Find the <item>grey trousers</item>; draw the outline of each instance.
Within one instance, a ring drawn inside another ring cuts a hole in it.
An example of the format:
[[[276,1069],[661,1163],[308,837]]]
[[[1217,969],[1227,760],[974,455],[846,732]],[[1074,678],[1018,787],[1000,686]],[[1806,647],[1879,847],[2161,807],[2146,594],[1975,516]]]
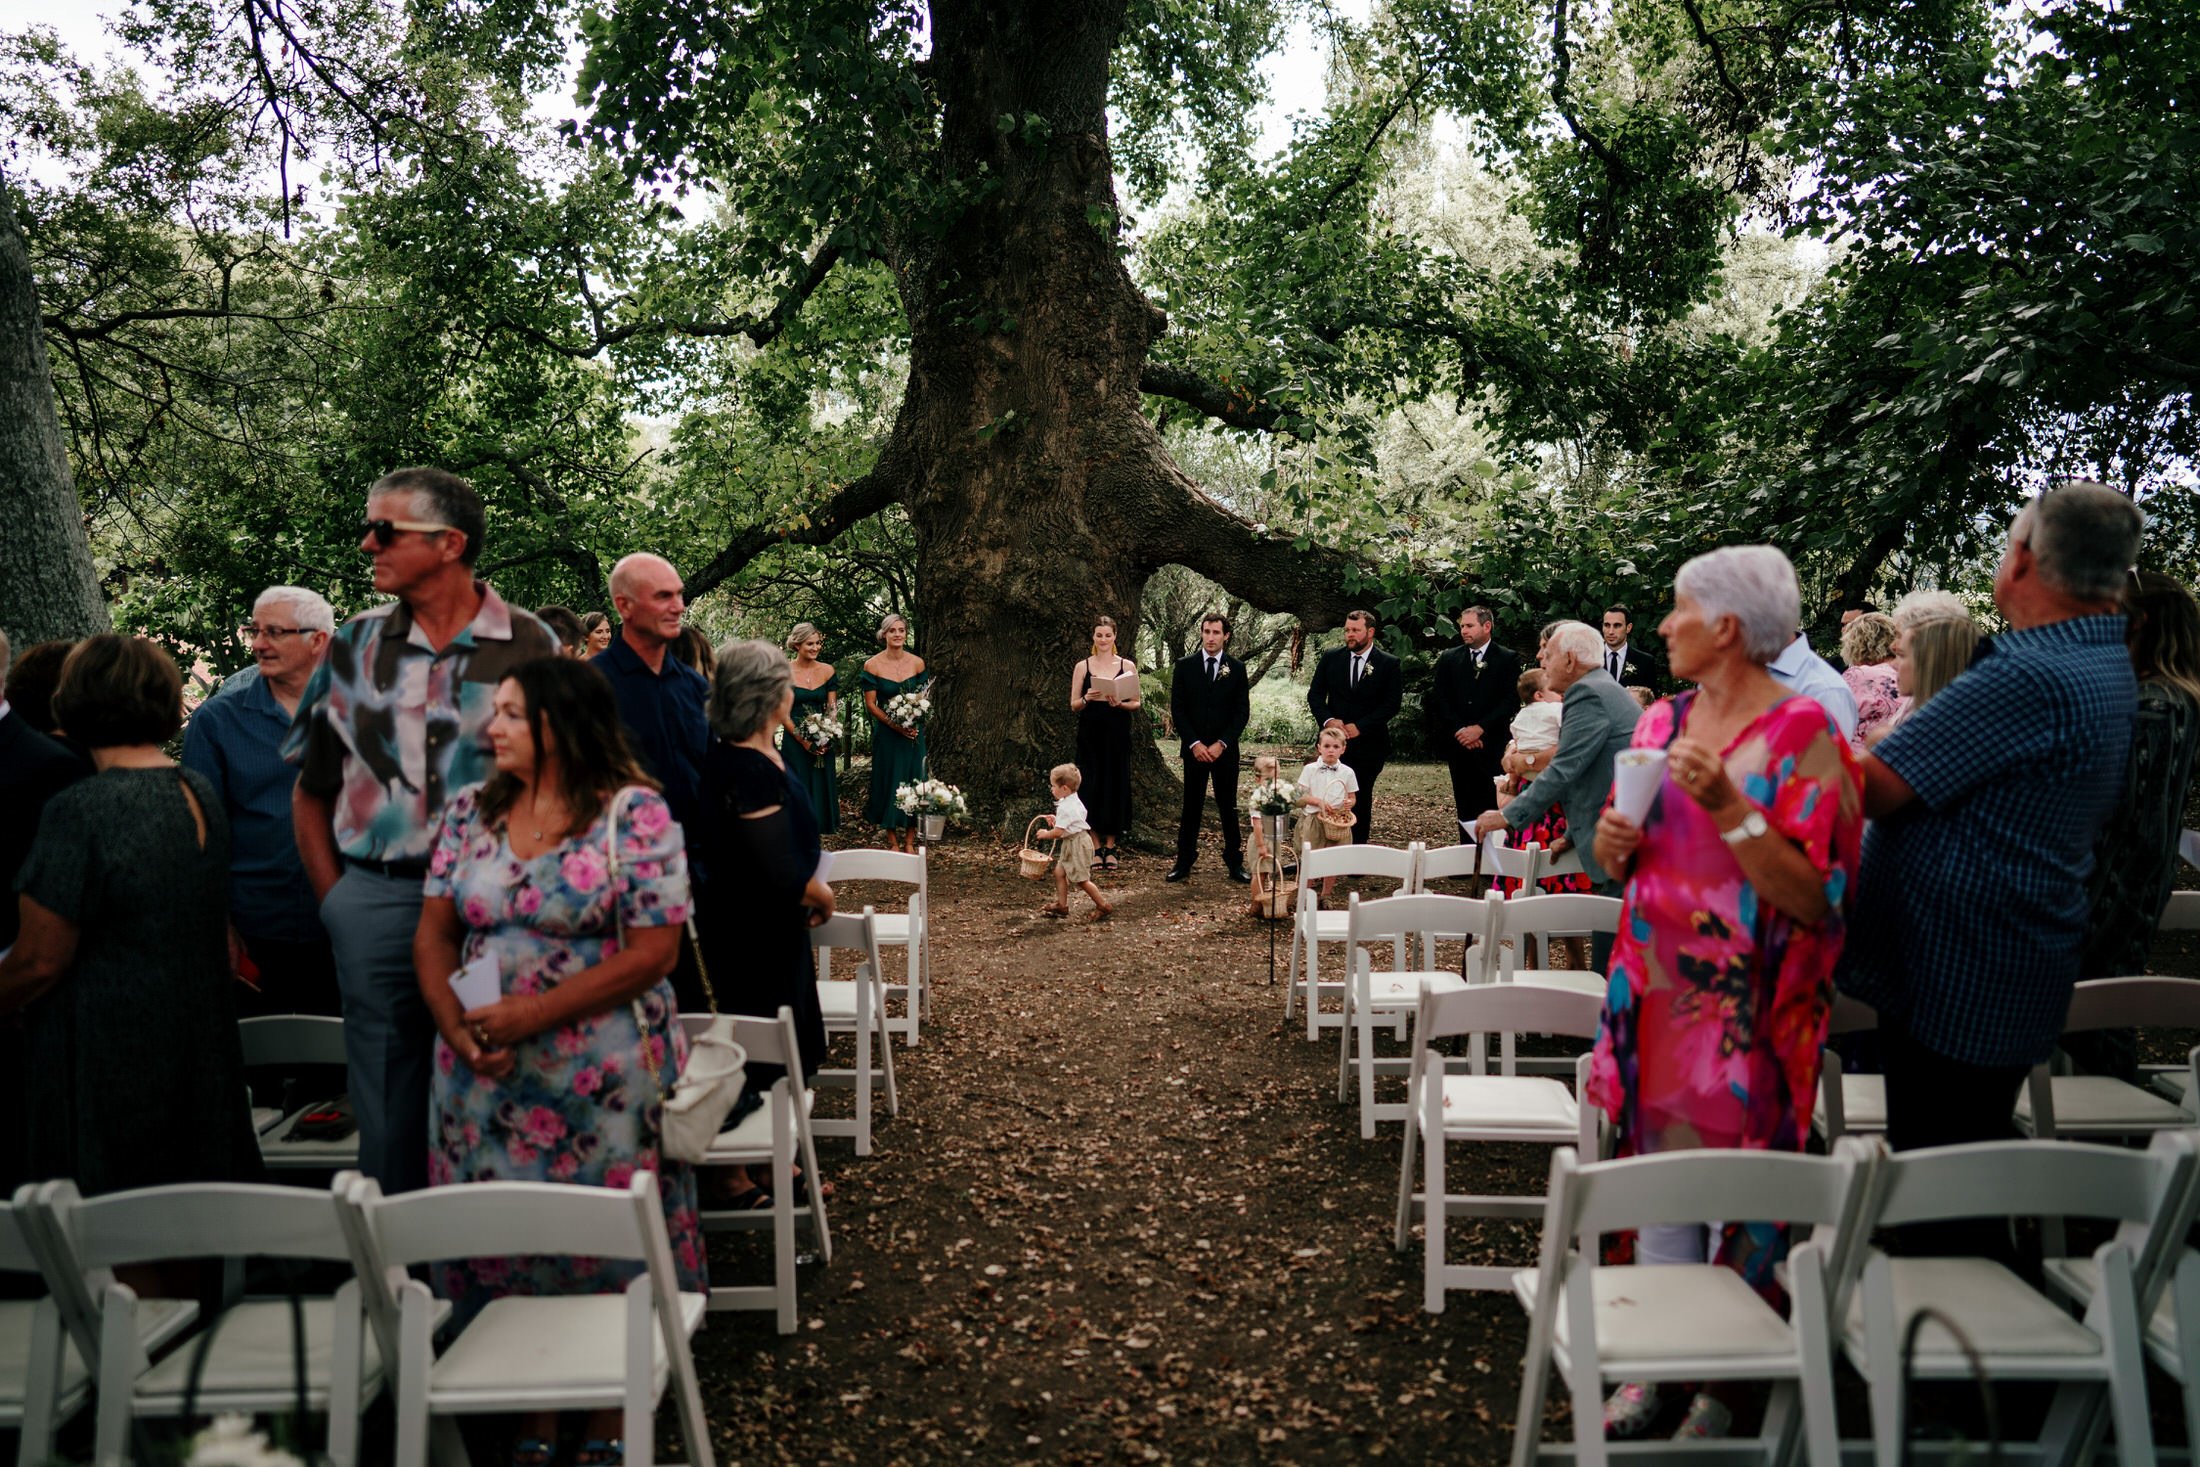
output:
[[[358,1125],[361,1170],[391,1195],[427,1186],[429,1091],[435,1029],[419,990],[411,951],[422,902],[421,884],[346,865],[344,875],[323,902],[320,915],[332,945],[343,1009],[349,1093]]]

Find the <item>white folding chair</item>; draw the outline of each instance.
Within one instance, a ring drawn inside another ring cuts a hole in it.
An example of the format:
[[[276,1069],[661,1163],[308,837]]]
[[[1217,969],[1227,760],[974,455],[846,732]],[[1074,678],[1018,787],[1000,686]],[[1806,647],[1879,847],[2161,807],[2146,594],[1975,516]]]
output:
[[[828,880],[834,883],[865,881],[905,885],[911,889],[904,912],[878,911],[876,937],[881,948],[902,948],[907,962],[901,981],[890,981],[881,973],[881,984],[889,1002],[900,999],[900,1015],[887,1014],[887,1029],[901,1035],[906,1046],[915,1048],[920,1038],[920,1019],[931,1012],[932,971],[930,961],[928,861],[923,849],[913,854],[866,848],[832,851]],[[820,979],[831,980],[829,951],[820,953]]]
[[[2156,932],[2175,932],[2200,931],[2200,891],[2173,891],[2166,902]]]
[[[2188,864],[2200,869],[2200,829],[2187,828],[2182,833],[2179,846],[2180,857]]]
[[[1479,873],[1480,847],[1471,841],[1452,845],[1421,849],[1419,859],[1409,891],[1416,894],[1431,894],[1431,882],[1472,878]],[[1482,935],[1478,925],[1471,930],[1456,932],[1424,932],[1421,967],[1432,970],[1435,966],[1435,949],[1439,942],[1456,940],[1470,945]]]
[[[53,1458],[53,1434],[81,1408],[91,1393],[91,1374],[65,1328],[55,1299],[50,1293],[37,1299],[0,1299],[0,1428],[18,1432],[16,1467],[45,1467]],[[41,1254],[32,1241],[32,1199],[37,1184],[24,1184],[13,1202],[0,1205],[0,1272],[35,1276],[41,1273]]]
[[[1920,1330],[1909,1368],[1913,1380],[1970,1379],[1979,1369],[1993,1381],[2060,1382],[2040,1443],[2043,1461],[2068,1462],[2104,1388],[2110,1395],[2120,1463],[2142,1467],[2155,1461],[2147,1411],[2138,1295],[2169,1251],[2156,1226],[2179,1208],[2192,1181],[2194,1154],[2190,1137],[2170,1132],[2145,1152],[2042,1141],[1983,1142],[1882,1156],[1862,1229],[1959,1219],[2074,1215],[2116,1221],[2119,1231],[2091,1257],[2091,1298],[2082,1320],[2074,1318],[1997,1261],[1979,1257],[1890,1257],[1874,1247],[1857,1248],[1849,1265],[1859,1273],[1841,1317],[1841,1349],[1869,1384],[1876,1461],[1884,1467],[1900,1462],[1905,1435],[1900,1355],[1903,1330],[1920,1309],[1939,1315]],[[1939,1320],[1951,1320],[1976,1353],[1976,1364]]]
[[[1514,846],[1507,831],[1494,831],[1483,841],[1482,874],[1515,880],[1521,883],[1515,895],[1524,896],[1537,892],[1536,883],[1546,878],[1578,874],[1586,871],[1577,847],[1555,854],[1539,842],[1530,842],[1523,846]]]
[[[2200,1071],[2200,1050],[2194,1050],[2180,1076],[2184,1097],[2174,1101],[2160,1089],[2144,1087],[2105,1075],[2056,1075],[2047,1064],[2035,1067],[2015,1104],[2015,1124],[2022,1133],[2046,1139],[2135,1137],[2195,1125],[2193,1076]],[[2186,978],[2139,976],[2087,980],[2074,985],[2064,1034],[2133,1027],[2200,1028],[2200,985]]]
[[[812,947],[824,953],[836,948],[854,950],[860,957],[853,980],[819,979],[817,986],[827,1035],[852,1035],[855,1052],[853,1069],[819,1068],[812,1077],[815,1085],[853,1088],[855,1095],[855,1117],[810,1120],[814,1135],[853,1137],[857,1156],[871,1155],[873,1085],[883,1081],[888,1115],[899,1115],[891,1038],[887,1030],[876,913],[867,906],[860,915],[836,914],[811,930]]]
[[[1342,909],[1322,910],[1318,907],[1317,884],[1331,877],[1363,877],[1397,882],[1393,894],[1408,892],[1414,880],[1419,848],[1356,844],[1316,850],[1301,848],[1288,982],[1285,989],[1285,1019],[1288,1023],[1300,998],[1306,1003],[1308,1040],[1318,1039],[1320,1028],[1342,1024],[1345,980],[1321,980],[1319,973],[1319,951],[1322,943],[1342,944],[1347,939],[1347,913]],[[1322,1008],[1323,994],[1335,994],[1340,1002],[1334,1011]]]
[[[1545,1454],[1539,1438],[1551,1363],[1556,1362],[1572,1401],[1574,1462],[1597,1467],[1617,1457],[1674,1453],[1674,1443],[1607,1443],[1601,1407],[1607,1381],[1774,1381],[1758,1447],[1767,1462],[1784,1459],[1800,1426],[1810,1463],[1835,1464],[1841,1460],[1834,1408],[1827,1242],[1797,1242],[1787,1258],[1792,1317],[1784,1320],[1737,1272],[1717,1264],[1601,1266],[1597,1260],[1600,1234],[1628,1228],[1757,1218],[1845,1231],[1863,1204],[1870,1170],[1851,1150],[1824,1157],[1750,1150],[1689,1150],[1583,1165],[1570,1147],[1554,1154],[1537,1270],[1515,1273],[1513,1288],[1531,1320],[1511,1461],[1525,1467]]]
[[[733,1039],[745,1049],[749,1066],[778,1065],[787,1070],[764,1095],[763,1104],[715,1139],[703,1168],[767,1165],[771,1168],[770,1211],[702,1209],[706,1232],[771,1227],[774,1235],[774,1281],[767,1286],[711,1286],[709,1309],[775,1309],[778,1332],[785,1334],[796,1330],[796,1222],[808,1224],[823,1263],[831,1264],[832,1246],[810,1114],[815,1094],[801,1083],[799,1047],[791,1009],[782,1007],[774,1020],[736,1017]],[[796,1201],[794,1173],[798,1148],[804,1172],[802,1202]],[[682,1016],[692,1033],[708,1021],[703,1018]]]
[[[1491,1289],[1509,1287],[1516,1267],[1451,1265],[1446,1262],[1446,1224],[1449,1216],[1533,1218],[1544,1211],[1544,1197],[1450,1194],[1445,1180],[1448,1143],[1575,1144],[1583,1156],[1598,1157],[1603,1146],[1600,1113],[1578,1099],[1579,1084],[1587,1078],[1589,1055],[1575,1061],[1576,1092],[1553,1077],[1518,1075],[1509,1065],[1496,1075],[1452,1072],[1438,1046],[1443,1040],[1520,1028],[1594,1038],[1601,1013],[1599,1000],[1567,990],[1483,983],[1448,992],[1430,992],[1421,999],[1408,1078],[1408,1116],[1401,1157],[1394,1245],[1401,1252],[1409,1245],[1411,1220],[1417,1207],[1424,1219],[1424,1306],[1430,1312],[1443,1312],[1446,1291],[1453,1288]],[[1422,1189],[1414,1191],[1417,1145],[1422,1168]]]
[[[177,1417],[187,1413],[287,1411],[298,1405],[328,1417],[327,1452],[338,1467],[357,1462],[359,1413],[381,1390],[387,1373],[378,1345],[366,1334],[358,1282],[347,1281],[331,1296],[241,1300],[208,1323],[206,1331],[152,1365],[144,1343],[152,1318],[173,1316],[176,1301],[143,1299],[112,1277],[112,1269],[168,1260],[205,1258],[350,1261],[351,1253],[335,1200],[329,1192],[269,1185],[195,1184],[153,1187],[82,1199],[71,1182],[40,1188],[35,1205],[46,1211],[57,1264],[75,1275],[99,1277],[100,1336],[95,1460],[103,1465],[129,1462],[132,1418]]]
[[[465,1414],[620,1409],[626,1462],[642,1467],[654,1463],[654,1410],[669,1383],[674,1387],[684,1441],[694,1467],[708,1467],[715,1461],[689,1343],[708,1309],[705,1296],[679,1292],[655,1172],[638,1168],[625,1189],[532,1182],[486,1182],[440,1187],[384,1198],[372,1179],[354,1178],[339,1204],[357,1209],[351,1230],[358,1272],[393,1281],[400,1314],[396,1399],[398,1467],[426,1467],[431,1421]],[[439,1305],[424,1283],[396,1272],[434,1261],[493,1256],[567,1256],[641,1262],[644,1269],[621,1293],[508,1296],[493,1299],[440,1353],[433,1348]]]
[[[1339,1028],[1338,1102],[1349,1101],[1356,1067],[1362,1139],[1373,1139],[1378,1120],[1405,1119],[1409,1111],[1403,1103],[1376,1103],[1376,1074],[1406,1074],[1409,1057],[1379,1058],[1373,1049],[1376,1022],[1390,1027],[1418,1010],[1423,993],[1458,991],[1467,986],[1459,974],[1433,969],[1410,970],[1407,966],[1417,938],[1433,929],[1466,929],[1482,904],[1465,897],[1423,894],[1364,900],[1355,892],[1348,900],[1346,958],[1349,975],[1343,1024]],[[1394,954],[1392,969],[1376,972],[1369,946],[1388,943]]]
[[[238,1023],[245,1069],[277,1066],[346,1065],[343,1020],[334,1017],[313,1015],[276,1015],[247,1018]],[[291,1134],[310,1108],[310,1103],[269,1119],[255,1112],[263,1164],[269,1171],[336,1171],[357,1166],[359,1145],[356,1130],[351,1136],[334,1140],[298,1139]],[[317,1096],[314,1101],[324,1101],[333,1097]]]
[[[1839,1054],[1829,1046],[1822,1051],[1819,1093],[1813,1110],[1812,1128],[1830,1145],[1846,1134],[1881,1134],[1887,1129],[1887,1105],[1883,1074],[1845,1075]],[[1875,1009],[1847,995],[1836,994],[1829,1014],[1828,1037],[1875,1030],[1878,1023]]]

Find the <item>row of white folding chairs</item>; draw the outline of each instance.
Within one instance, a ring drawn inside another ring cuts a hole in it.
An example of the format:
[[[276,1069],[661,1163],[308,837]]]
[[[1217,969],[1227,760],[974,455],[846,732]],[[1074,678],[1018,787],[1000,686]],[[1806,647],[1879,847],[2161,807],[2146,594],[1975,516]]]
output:
[[[2179,1066],[2152,1072],[2147,1086],[2131,1084],[2111,1076],[2056,1074],[2051,1061],[2035,1067],[2017,1100],[2012,1119],[2022,1133],[2042,1137],[2125,1138],[2200,1124],[2199,1047]],[[2134,976],[2088,980],[2075,984],[2062,1032],[2074,1034],[2121,1028],[2200,1028],[2200,984],[2184,977]],[[1887,1099],[1882,1075],[1845,1074],[1838,1054],[1830,1047],[1825,1054],[1812,1128],[1830,1142],[1847,1133],[1882,1133],[1887,1127]],[[1833,1035],[1866,1032],[1876,1027],[1876,1016],[1867,1005],[1837,997],[1829,1027]]]
[[[932,984],[928,866],[925,850],[909,853],[861,847],[830,852],[826,878],[833,883],[874,882],[909,888],[904,911],[877,910],[877,943],[881,949],[901,949],[904,957],[903,974],[896,980],[880,974],[889,1006],[884,1027],[901,1037],[905,1047],[915,1047],[920,1041],[921,1020],[930,1016]],[[832,982],[830,951],[819,954],[819,977]]]
[[[387,1197],[357,1172],[339,1173],[328,1192],[272,1185],[196,1184],[150,1188],[83,1199],[68,1180],[25,1185],[0,1213],[0,1268],[43,1276],[47,1297],[0,1307],[0,1357],[22,1368],[0,1374],[0,1406],[20,1428],[18,1464],[46,1463],[57,1426],[96,1394],[95,1461],[102,1467],[132,1462],[137,1420],[199,1414],[304,1410],[327,1416],[327,1457],[341,1467],[359,1461],[359,1414],[388,1387],[396,1405],[396,1462],[404,1467],[465,1460],[453,1417],[525,1410],[619,1410],[628,1463],[652,1463],[655,1407],[670,1384],[691,1462],[706,1467],[714,1459],[689,1343],[705,1314],[704,1296],[679,1292],[655,1172],[639,1169],[625,1188],[491,1181]],[[499,1297],[438,1348],[451,1308],[407,1272],[421,1263],[490,1256],[563,1256],[640,1263],[641,1272],[621,1294]],[[140,1297],[115,1271],[176,1259],[348,1262],[353,1272],[331,1296],[240,1300],[188,1338],[199,1311],[193,1302]]]
[[[1320,974],[1320,945],[1347,942],[1347,912],[1319,907],[1315,883],[1338,877],[1394,882],[1393,895],[1426,893],[1431,882],[1484,875],[1518,880],[1522,894],[1534,892],[1537,880],[1582,871],[1577,850],[1553,856],[1537,842],[1514,848],[1500,831],[1481,844],[1467,843],[1431,848],[1418,841],[1403,848],[1368,844],[1302,849],[1299,861],[1288,981],[1285,988],[1285,1021],[1290,1022],[1301,1002],[1305,1004],[1308,1040],[1319,1039],[1319,1030],[1344,1023],[1344,994],[1350,978],[1324,980]],[[1473,932],[1437,930],[1425,935],[1431,954],[1436,941],[1469,939]],[[1334,997],[1337,1007],[1325,1008],[1325,996]],[[1433,955],[1422,966],[1433,966]]]
[[[1541,1437],[1544,1398],[1554,1364],[1573,1401],[1572,1461],[1596,1465],[1646,1449],[1605,1442],[1600,1404],[1611,1381],[1771,1380],[1775,1385],[1759,1446],[1768,1462],[1785,1460],[1799,1434],[1809,1462],[1834,1467],[1843,1460],[1834,1413],[1833,1359],[1844,1355],[1869,1385],[1874,1461],[1892,1467],[1904,1458],[1901,1334],[1921,1310],[1955,1323],[1976,1359],[1935,1319],[1920,1331],[1910,1370],[1915,1379],[2031,1380],[2058,1386],[2039,1447],[2042,1461],[2084,1461],[2112,1423],[2120,1463],[2142,1467],[2154,1462],[2143,1365],[2150,1355],[2185,1387],[2187,1413],[2200,1433],[2194,1330],[2200,1330],[2200,1259],[2183,1244],[2200,1202],[2193,1131],[2162,1132],[2145,1152],[2050,1141],[1992,1142],[1889,1155],[1877,1139],[1846,1137],[1828,1157],[1722,1150],[1688,1151],[1585,1165],[1564,1148],[1552,1160],[1538,1267],[1514,1274],[1513,1287],[1531,1322],[1515,1435],[1513,1467],[1547,1456]],[[2087,1259],[2050,1259],[2047,1277],[2069,1309],[1987,1258],[1890,1257],[1870,1243],[1873,1229],[1958,1219],[2023,1217],[2072,1213],[2115,1224],[2115,1234]],[[1601,1235],[1653,1225],[1710,1225],[1740,1219],[1780,1219],[1798,1231],[1784,1271],[1793,1309],[1785,1320],[1738,1273],[1715,1264],[1600,1266]]]

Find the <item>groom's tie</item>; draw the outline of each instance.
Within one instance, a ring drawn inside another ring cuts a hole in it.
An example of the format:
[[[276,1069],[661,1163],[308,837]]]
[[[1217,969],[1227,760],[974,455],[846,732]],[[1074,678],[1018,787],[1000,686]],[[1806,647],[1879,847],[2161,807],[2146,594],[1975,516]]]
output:
[[[1207,658],[1207,672],[1210,682],[1217,680],[1218,674],[1218,658],[1211,655]]]

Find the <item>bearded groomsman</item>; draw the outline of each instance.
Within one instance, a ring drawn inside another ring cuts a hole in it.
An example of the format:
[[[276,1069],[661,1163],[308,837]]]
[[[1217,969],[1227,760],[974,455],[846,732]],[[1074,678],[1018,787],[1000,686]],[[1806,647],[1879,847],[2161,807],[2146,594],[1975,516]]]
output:
[[[1240,742],[1249,718],[1249,692],[1245,666],[1225,650],[1230,633],[1227,617],[1212,612],[1201,619],[1201,648],[1175,665],[1171,687],[1171,719],[1180,744],[1183,769],[1183,801],[1175,863],[1164,879],[1172,883],[1186,881],[1194,864],[1206,790],[1211,783],[1222,821],[1225,868],[1231,880],[1242,884],[1248,880],[1242,857],[1241,814],[1236,805]]]
[[[1326,653],[1318,662],[1307,699],[1318,731],[1332,722],[1340,724],[1348,742],[1342,762],[1354,770],[1359,783],[1355,812],[1354,841],[1362,844],[1368,840],[1376,779],[1387,762],[1390,746],[1389,724],[1402,703],[1402,672],[1399,659],[1373,644],[1378,625],[1375,614],[1365,609],[1348,612],[1344,624],[1345,645]]]
[[[1495,788],[1511,719],[1519,706],[1517,687],[1522,665],[1517,655],[1493,642],[1494,620],[1489,608],[1475,605],[1462,612],[1457,623],[1462,644],[1447,651],[1437,660],[1430,698],[1436,742],[1448,761],[1458,821],[1469,828],[1481,813],[1496,807]]]

